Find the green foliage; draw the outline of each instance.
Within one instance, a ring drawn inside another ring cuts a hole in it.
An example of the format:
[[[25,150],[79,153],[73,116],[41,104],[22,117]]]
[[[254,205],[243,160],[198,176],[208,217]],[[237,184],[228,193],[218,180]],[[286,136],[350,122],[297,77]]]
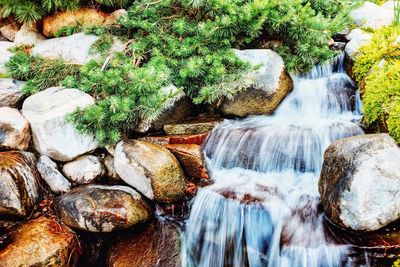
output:
[[[80,67],[72,64],[67,64],[60,60],[47,60],[37,57],[32,56],[22,51],[17,51],[6,65],[8,73],[11,77],[22,80],[29,80],[22,88],[23,93],[28,94],[32,94],[44,89],[54,86],[59,86],[66,77],[72,75],[77,75]]]
[[[400,25],[400,2],[397,0],[395,0],[394,3],[394,24],[398,26]]]

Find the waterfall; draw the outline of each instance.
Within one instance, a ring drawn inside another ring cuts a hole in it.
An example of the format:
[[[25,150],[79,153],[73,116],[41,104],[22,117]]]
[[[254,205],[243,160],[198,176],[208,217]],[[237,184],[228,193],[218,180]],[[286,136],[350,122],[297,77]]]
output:
[[[272,116],[256,116],[240,120],[226,120],[213,130],[205,146],[205,152],[207,163],[213,183],[200,189],[192,204],[191,212],[186,225],[184,256],[184,265],[190,267],[257,266],[318,267],[328,267],[343,266],[347,264],[348,247],[336,243],[329,235],[324,224],[324,215],[319,203],[318,184],[325,149],[333,142],[339,139],[364,133],[358,124],[361,117],[361,102],[353,82],[345,73],[343,65],[343,54],[332,63],[314,67],[308,74],[301,76],[293,76],[294,86],[293,92],[287,97]]]

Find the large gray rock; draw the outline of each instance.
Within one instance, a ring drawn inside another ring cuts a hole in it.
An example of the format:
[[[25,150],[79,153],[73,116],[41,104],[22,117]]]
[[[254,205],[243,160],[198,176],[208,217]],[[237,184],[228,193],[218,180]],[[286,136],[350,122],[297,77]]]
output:
[[[234,96],[234,99],[229,99],[225,97],[221,98],[217,104],[217,106],[221,113],[227,116],[242,117],[253,115],[272,114],[279,105],[292,89],[293,85],[292,80],[286,71],[283,60],[278,54],[271,50],[267,49],[251,49],[249,50],[234,50],[235,54],[242,60],[249,63],[252,67],[259,66],[256,70],[250,71],[243,81],[243,86],[247,88]]]
[[[89,95],[77,89],[69,89],[58,87],[52,87],[29,97],[25,101],[23,105],[22,112],[24,116],[30,123],[35,148],[41,155],[45,155],[57,161],[71,161],[79,156],[97,148],[98,144],[92,134],[81,134],[75,127],[75,125],[66,121],[66,116],[74,111],[78,108],[84,108],[94,104],[94,99]]]
[[[24,96],[21,90],[22,86],[26,83],[25,82],[19,81],[9,78],[4,78],[0,79],[0,107],[6,106],[11,107],[15,107],[23,100]]]
[[[0,152],[0,217],[4,216],[7,217],[21,217],[28,216],[40,198],[39,184],[40,176],[36,168],[36,160],[34,154],[26,152],[19,152],[13,151],[11,152]]]
[[[168,149],[158,145],[136,140],[127,140],[119,143],[115,149],[114,160],[115,169],[122,180],[139,191],[149,199],[154,199],[160,202],[172,203],[180,199],[184,196],[184,191],[186,188],[186,183],[184,175],[178,161]]]
[[[42,178],[49,186],[52,191],[56,193],[64,193],[69,191],[71,187],[71,184],[59,171],[56,163],[52,161],[49,157],[45,156],[41,156],[38,161],[37,164],[37,168]]]
[[[97,54],[93,55],[90,53],[91,47],[100,37],[93,35],[87,35],[83,33],[78,33],[66,37],[54,38],[45,40],[37,44],[32,50],[32,55],[53,59],[61,59],[67,62],[81,65],[86,64],[90,60],[100,58]],[[122,42],[116,40],[109,52],[117,51],[121,51],[125,48]]]
[[[400,201],[399,197],[400,187],[400,149],[395,141],[388,134],[375,134],[373,135],[362,135],[343,139],[329,146],[325,153],[322,171],[319,183],[319,190],[326,215],[336,224],[342,227],[357,231],[373,231],[381,228],[400,218]]]
[[[360,7],[352,11],[351,11],[350,15],[353,21],[357,26],[366,28],[370,28],[375,30],[383,27],[392,25],[394,18],[394,5],[393,1],[387,1],[384,5],[380,6],[372,2],[367,1]]]
[[[0,150],[26,150],[29,148],[31,137],[30,129],[28,121],[22,116],[19,110],[13,108],[5,107],[0,107]]]
[[[62,170],[65,176],[71,181],[76,184],[88,184],[93,182],[105,174],[105,170],[103,165],[99,158],[95,156],[91,155],[86,155],[78,158],[73,161],[67,163],[63,166]]]
[[[91,232],[111,232],[115,230],[124,229],[146,221],[150,218],[151,212],[150,208],[137,192],[130,187],[122,186],[87,185],[76,188],[61,196],[57,205],[57,208],[61,221],[73,229],[79,229]]]
[[[357,57],[357,53],[360,49],[363,46],[369,43],[372,38],[372,34],[370,33],[364,32],[363,30],[359,29],[353,29],[347,36],[346,34],[346,39],[349,40],[345,48],[345,51],[347,55],[350,59],[354,61]]]
[[[15,43],[4,41],[0,41],[0,74],[6,74],[7,72],[5,65],[10,59],[12,55],[12,53],[8,50],[15,45],[13,44]]]

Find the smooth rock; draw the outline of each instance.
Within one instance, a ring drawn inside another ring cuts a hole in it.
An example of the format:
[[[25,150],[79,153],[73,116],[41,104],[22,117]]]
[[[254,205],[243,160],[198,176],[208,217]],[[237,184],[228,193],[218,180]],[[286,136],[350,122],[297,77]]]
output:
[[[84,108],[94,104],[94,98],[87,94],[77,89],[69,89],[58,87],[53,87],[28,97],[24,102],[22,112],[24,116],[30,123],[35,148],[41,155],[45,155],[57,161],[70,161],[81,155],[91,151],[97,148],[98,144],[95,138],[92,134],[82,134],[76,129],[75,125],[66,121],[66,116],[74,111],[78,108]]]
[[[394,6],[393,1],[387,1],[384,5],[380,6],[374,3],[367,1],[360,7],[350,12],[350,16],[355,24],[360,27],[366,28],[370,28],[376,30],[385,26],[393,25],[394,17]]]
[[[31,137],[29,122],[23,117],[19,110],[13,108],[5,107],[0,107],[0,150],[26,150],[29,148]]]
[[[369,43],[372,38],[372,34],[371,33],[367,33],[360,29],[354,29],[346,36],[347,40],[349,40],[345,48],[346,55],[352,60],[353,60],[354,62],[357,57],[357,53],[360,49],[363,46]]]
[[[5,41],[0,41],[0,74],[6,74],[7,72],[7,70],[5,64],[9,61],[13,54],[8,50],[14,46],[14,43]]]
[[[36,168],[36,159],[33,153],[12,151],[10,152],[0,152],[0,217],[23,217],[29,215],[33,208],[40,198],[40,185],[39,187],[40,176]]]
[[[138,125],[134,129],[135,132],[145,133],[152,130],[158,130],[162,129],[164,125],[177,122],[186,118],[191,114],[193,105],[189,99],[184,92],[179,92],[177,87],[173,86],[167,87],[159,89],[167,96],[171,95],[162,105],[158,114],[158,115],[148,119],[139,121]]]
[[[257,70],[251,71],[243,81],[244,85],[247,89],[241,91],[231,100],[225,97],[221,98],[217,103],[217,107],[223,115],[231,117],[245,117],[251,115],[255,115],[272,114],[279,105],[292,89],[293,85],[292,80],[286,71],[283,60],[278,54],[271,50],[265,49],[250,49],[248,50],[234,50],[235,54],[242,60],[250,63],[251,66],[260,66]]]
[[[6,106],[15,108],[24,98],[24,96],[21,90],[22,86],[26,83],[25,82],[16,80],[9,78],[0,78],[0,107]]]
[[[82,65],[86,64],[89,60],[93,59],[97,59],[101,56],[97,54],[91,54],[90,50],[92,46],[100,37],[93,35],[87,35],[83,33],[78,33],[69,36],[57,38],[49,39],[43,41],[37,44],[32,50],[32,55],[52,59],[61,59],[67,62],[75,64]],[[108,52],[111,53],[118,51],[122,51],[124,48],[124,44],[120,41],[116,39],[113,46]]]
[[[220,121],[221,120],[212,120],[206,121],[208,120],[204,121],[191,121],[179,123],[171,124],[164,125],[163,130],[164,128],[164,132],[170,135],[178,135],[199,134],[211,132],[213,128],[217,126]]]
[[[57,208],[61,221],[72,228],[92,232],[111,232],[117,230],[128,228],[139,223],[147,221],[151,214],[150,208],[137,192],[130,187],[122,186],[87,185],[76,188],[61,196],[57,205]]]
[[[168,149],[158,145],[136,140],[127,140],[119,143],[115,149],[114,162],[116,170],[121,179],[139,191],[149,199],[154,199],[159,202],[172,203],[180,199],[184,196],[184,192],[186,185],[184,174],[180,166],[178,161]]]
[[[112,181],[120,181],[121,179],[117,173],[115,167],[114,163],[114,159],[111,155],[107,155],[103,160],[104,165],[106,170],[106,176]]]
[[[72,267],[76,266],[78,259],[81,253],[81,249],[78,237],[68,228],[60,225],[56,220],[43,217],[26,222],[10,233],[11,242],[0,251],[0,266],[5,267],[32,267],[59,266]]]
[[[49,186],[52,191],[56,193],[64,193],[69,191],[71,187],[71,184],[59,171],[56,163],[52,161],[49,157],[45,156],[41,156],[38,161],[37,164],[37,168],[42,178]]]
[[[111,13],[106,19],[103,24],[105,26],[113,25],[118,24],[118,19],[127,14],[127,11],[124,9],[120,9]]]
[[[208,180],[209,178],[206,167],[203,152],[201,146],[193,144],[170,144],[164,146],[171,151],[180,163],[184,171],[188,176],[199,179],[204,180]]]
[[[372,231],[377,230],[395,221],[400,218],[400,201],[398,195],[400,191],[400,149],[395,141],[387,134],[375,134],[371,135],[361,135],[340,140],[327,148],[324,157],[324,162],[319,183],[319,191],[321,195],[321,200],[327,216],[335,224],[345,228],[357,231]]]
[[[0,32],[4,37],[8,39],[8,40],[13,42],[15,39],[16,34],[19,30],[20,28],[18,24],[14,22],[12,22],[5,25],[0,28]]]
[[[90,155],[86,155],[78,158],[73,161],[67,163],[63,166],[62,171],[67,178],[75,184],[88,184],[93,182],[105,174],[105,170],[103,165],[101,161],[98,157]]]
[[[107,17],[106,14],[94,8],[89,8],[85,7],[75,10],[58,12],[54,14],[48,16],[43,19],[43,34],[47,37],[54,37],[57,32],[62,29],[66,27],[76,26],[78,25],[83,27],[92,26],[101,26]]]
[[[165,222],[153,222],[144,229],[137,233],[123,238],[111,246],[108,255],[108,267],[142,267],[147,266],[178,267],[182,266],[180,254],[181,254],[180,234],[177,228]]]
[[[28,25],[24,24],[18,32],[16,33],[14,41],[15,44],[20,46],[21,45],[33,46],[46,39],[42,34],[34,30]]]
[[[201,134],[197,134],[191,135],[193,134],[185,135],[179,135],[157,136],[149,136],[138,139],[138,140],[147,142],[160,145],[173,144],[192,144],[203,145],[205,141],[209,135],[209,133],[205,133]]]

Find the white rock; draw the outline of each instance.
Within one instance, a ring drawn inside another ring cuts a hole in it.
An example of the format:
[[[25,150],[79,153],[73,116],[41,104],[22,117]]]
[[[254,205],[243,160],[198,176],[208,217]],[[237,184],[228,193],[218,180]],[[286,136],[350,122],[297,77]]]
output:
[[[46,39],[43,35],[33,30],[32,29],[31,27],[27,26],[24,24],[21,28],[16,34],[15,36],[14,43],[17,45],[35,45],[40,42]]]
[[[360,27],[371,28],[375,30],[392,24],[394,20],[394,6],[393,1],[389,1],[380,7],[374,3],[370,2],[366,2],[360,7],[352,11],[350,15],[353,21],[356,25]]]
[[[6,69],[5,65],[10,59],[12,55],[12,53],[8,50],[15,45],[13,44],[15,43],[4,41],[0,41],[0,74],[3,74],[7,73],[7,69]]]
[[[93,35],[87,35],[83,33],[78,33],[69,36],[57,38],[49,39],[41,42],[36,45],[32,50],[32,54],[36,56],[40,56],[45,58],[56,59],[61,59],[67,62],[78,64],[86,64],[90,60],[99,58],[99,55],[91,55],[90,51],[91,47],[100,37]],[[124,45],[120,40],[116,40],[113,46],[110,50],[110,52],[121,51],[124,49]]]
[[[372,37],[372,33],[367,33],[359,29],[353,29],[346,37],[349,41],[346,46],[345,51],[348,56],[354,61],[357,57],[357,53],[361,47],[369,43]]]
[[[23,93],[22,93],[21,89],[25,82],[19,81],[9,78],[0,78],[0,107],[6,106],[11,107],[16,107],[16,106],[24,97]]]
[[[31,138],[29,123],[21,114],[17,109],[6,107],[0,107],[0,150],[28,150]]]
[[[49,157],[45,156],[41,156],[38,161],[37,164],[37,168],[42,178],[49,186],[52,191],[56,193],[64,193],[69,191],[71,187],[71,183],[60,173],[57,167],[57,164],[50,159]]]
[[[25,101],[23,105],[22,112],[26,119],[30,122],[35,149],[42,155],[45,155],[57,161],[70,161],[81,155],[91,151],[97,148],[98,144],[95,138],[92,134],[81,134],[75,127],[75,125],[66,121],[66,116],[74,111],[78,108],[85,108],[95,103],[94,99],[89,95],[77,89],[70,89],[58,87],[52,87],[29,97]]]
[[[71,162],[67,163],[63,166],[62,170],[65,176],[71,181],[76,184],[88,184],[94,182],[98,178],[104,175],[105,171],[103,165],[98,157],[90,155],[86,156],[82,156]]]

